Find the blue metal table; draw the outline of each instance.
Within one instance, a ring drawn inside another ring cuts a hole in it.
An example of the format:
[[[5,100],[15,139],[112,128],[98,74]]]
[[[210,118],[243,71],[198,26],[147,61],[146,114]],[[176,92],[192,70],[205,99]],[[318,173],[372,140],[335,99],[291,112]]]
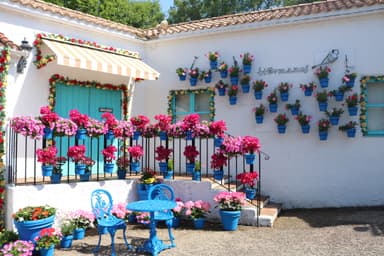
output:
[[[176,201],[162,200],[143,200],[139,201],[128,203],[126,207],[128,210],[140,212],[150,212],[150,235],[148,240],[146,240],[143,246],[138,248],[138,251],[150,252],[155,256],[160,252],[165,249],[171,248],[171,246],[164,244],[162,240],[158,239],[156,229],[156,223],[154,219],[154,214],[156,211],[160,211],[173,209],[176,205]]]

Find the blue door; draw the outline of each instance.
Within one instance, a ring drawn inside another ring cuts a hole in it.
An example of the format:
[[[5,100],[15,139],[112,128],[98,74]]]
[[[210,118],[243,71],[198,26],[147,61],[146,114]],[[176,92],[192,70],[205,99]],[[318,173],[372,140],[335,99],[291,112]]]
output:
[[[122,119],[121,104],[121,91],[104,90],[95,88],[91,88],[76,86],[68,86],[64,84],[56,83],[56,103],[55,112],[62,117],[69,118],[69,111],[76,108],[80,113],[89,115],[91,117],[100,120],[103,113],[107,111],[113,113],[117,119]],[[86,155],[92,158],[96,163],[93,168],[93,173],[97,172],[102,173],[103,169],[103,158],[101,152],[101,150],[105,147],[103,136],[98,139],[92,139],[88,138],[83,141],[78,142],[85,145],[87,149]],[[74,138],[67,139],[66,137],[57,141],[57,147],[60,155],[66,156],[68,145],[73,146],[75,142]],[[68,173],[73,176],[74,172],[74,167],[72,162],[69,167],[68,165],[63,166],[63,170],[64,174]]]

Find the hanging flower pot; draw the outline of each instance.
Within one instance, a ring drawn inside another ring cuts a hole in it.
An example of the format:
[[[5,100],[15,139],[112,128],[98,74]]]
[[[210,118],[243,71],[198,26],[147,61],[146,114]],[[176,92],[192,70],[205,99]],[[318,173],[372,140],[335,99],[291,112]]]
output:
[[[86,138],[87,130],[83,128],[81,128],[77,130],[76,135],[76,139],[79,140],[84,140]]]
[[[199,78],[195,77],[191,77],[190,80],[190,85],[192,86],[196,86],[197,82],[197,79]]]
[[[262,115],[256,115],[255,117],[257,125],[258,124],[264,123],[263,122],[264,116]]]
[[[185,81],[186,79],[186,74],[182,75],[179,75],[179,80],[181,81]]]
[[[166,162],[159,162],[159,168],[161,173],[167,172],[168,170],[168,163]]]
[[[41,166],[42,170],[42,176],[47,176],[47,177],[52,175],[53,169],[53,165],[43,165]]]
[[[216,147],[220,147],[222,144],[224,140],[224,138],[220,137],[215,137],[214,140],[214,146]]]
[[[256,100],[262,99],[263,92],[261,91],[254,91],[254,96]]]
[[[122,169],[118,169],[117,173],[118,177],[118,179],[125,179],[126,177],[126,170]]]
[[[284,134],[286,131],[286,125],[278,125],[277,127],[279,135],[280,134]]]
[[[136,142],[139,138],[141,134],[141,132],[139,131],[134,131],[133,136],[133,140],[136,140]]]
[[[339,121],[339,117],[337,116],[330,116],[329,118],[331,125],[338,125]]]
[[[350,138],[351,138],[355,137],[356,133],[356,128],[351,128],[346,131],[347,132],[347,136]]]
[[[214,170],[214,176],[213,176],[215,180],[222,180],[224,175],[224,171],[222,170]]]
[[[242,92],[245,93],[249,93],[250,89],[250,84],[249,83],[247,84],[241,84]]]
[[[238,85],[239,81],[239,77],[237,76],[233,76],[235,77],[231,76],[230,79],[231,85]]]
[[[301,128],[303,134],[308,134],[310,130],[310,125],[302,125]]]
[[[90,177],[91,173],[89,172],[84,172],[86,173],[82,174],[79,175],[80,181],[85,182],[89,181],[90,179]]]
[[[256,188],[246,188],[245,190],[245,194],[247,199],[252,200],[255,198],[256,194]]]
[[[50,175],[51,183],[52,184],[59,184],[61,183],[61,179],[62,175],[61,173],[52,173],[51,177]]]
[[[273,113],[277,112],[278,105],[274,103],[270,103],[272,104],[269,104],[269,110],[272,114]]]
[[[193,135],[192,131],[187,131],[186,134],[186,138],[184,139],[188,140],[192,140],[193,139]]]
[[[186,173],[188,174],[192,174],[194,172],[195,168],[195,163],[186,163]]]
[[[196,181],[200,181],[201,179],[201,172],[199,171],[193,171],[192,176],[192,180]]]
[[[304,95],[307,96],[312,96],[313,91],[314,90],[310,88],[306,88],[304,91]]]
[[[291,114],[294,115],[298,115],[298,113],[299,109],[297,107],[293,107],[289,110],[291,110]]]
[[[230,105],[236,105],[237,101],[237,96],[229,96],[229,101]]]
[[[348,112],[350,116],[356,116],[357,114],[358,109],[355,105],[355,107],[348,107]]]
[[[106,134],[105,133],[105,138],[108,140],[113,140],[114,138],[114,134],[112,130],[108,130]]]
[[[160,131],[159,134],[160,140],[163,140],[164,141],[168,139],[168,137],[167,132],[163,131]]]
[[[350,78],[350,80],[346,82],[346,86],[350,88],[353,88],[354,87],[355,79],[355,78]]]
[[[323,88],[327,88],[328,87],[329,79],[330,78],[321,78],[320,80],[319,78],[320,86]]]
[[[212,75],[207,75],[209,76],[205,76],[204,79],[205,83],[210,83],[212,79]]]
[[[132,171],[138,173],[140,170],[140,162],[138,161],[135,161],[131,162],[130,166]]]
[[[319,138],[322,142],[323,141],[327,140],[328,135],[328,131],[319,131]]]
[[[254,164],[256,156],[254,155],[256,154],[245,154],[245,158],[246,164]]]
[[[218,65],[218,61],[217,60],[215,61],[210,61],[210,69],[215,70],[217,69]]]
[[[44,133],[43,138],[46,139],[52,139],[53,134],[53,130],[48,127],[45,127],[43,131],[44,131]]]
[[[343,101],[344,97],[344,92],[340,91],[337,91],[335,94],[335,100],[339,102],[342,101]]]
[[[86,166],[87,165],[83,164],[76,163],[75,166],[75,174],[79,175],[83,175],[85,172]]]
[[[289,93],[287,92],[282,92],[281,91],[280,96],[281,101],[285,102],[288,101],[289,95]]]
[[[243,70],[244,74],[248,74],[252,71],[251,70],[252,65],[250,64],[244,64],[243,66]]]
[[[114,163],[105,163],[104,166],[104,172],[109,174],[113,173],[114,167]]]
[[[225,96],[226,94],[226,88],[224,87],[222,88],[218,88],[218,92],[219,96]]]
[[[228,76],[228,70],[220,70],[220,77],[223,78],[227,78]]]
[[[323,112],[327,111],[328,103],[326,102],[319,102],[318,104],[319,106],[319,110]]]

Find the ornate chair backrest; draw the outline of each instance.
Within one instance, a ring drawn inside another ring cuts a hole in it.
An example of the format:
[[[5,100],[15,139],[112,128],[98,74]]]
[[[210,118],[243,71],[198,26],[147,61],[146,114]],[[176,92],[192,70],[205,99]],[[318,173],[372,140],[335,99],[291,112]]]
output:
[[[165,184],[159,184],[152,186],[148,194],[148,199],[153,200],[170,200],[174,201],[175,199],[173,188]]]
[[[111,215],[111,211],[113,204],[113,202],[112,197],[108,191],[101,189],[97,189],[92,192],[91,197],[91,201],[92,211],[98,221],[101,221],[110,217]]]

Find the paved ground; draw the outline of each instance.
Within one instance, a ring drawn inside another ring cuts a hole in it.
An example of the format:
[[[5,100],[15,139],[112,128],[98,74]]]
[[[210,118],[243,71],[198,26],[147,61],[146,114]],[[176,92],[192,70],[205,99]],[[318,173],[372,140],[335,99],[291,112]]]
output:
[[[282,211],[273,228],[260,228],[249,226],[239,226],[238,231],[222,231],[219,223],[207,223],[205,230],[195,230],[187,219],[182,223],[182,227],[173,231],[176,239],[176,248],[163,251],[160,255],[168,256],[201,255],[223,255],[232,256],[253,255],[273,256],[286,255],[299,256],[324,255],[328,256],[351,255],[367,256],[372,255],[384,255],[384,207],[376,207],[372,208],[350,208]],[[56,249],[55,256],[93,255],[92,250],[97,243],[97,236],[93,230],[89,230],[85,239],[80,241],[74,241],[73,246],[70,250]],[[149,230],[136,225],[129,225],[127,233],[130,242],[135,246],[141,244],[149,234]],[[120,229],[117,233],[117,255],[146,255],[125,250]],[[108,235],[104,235],[102,239],[102,249],[98,255],[110,255],[109,245],[110,241]],[[166,228],[159,227],[158,232],[159,238],[168,239]]]

